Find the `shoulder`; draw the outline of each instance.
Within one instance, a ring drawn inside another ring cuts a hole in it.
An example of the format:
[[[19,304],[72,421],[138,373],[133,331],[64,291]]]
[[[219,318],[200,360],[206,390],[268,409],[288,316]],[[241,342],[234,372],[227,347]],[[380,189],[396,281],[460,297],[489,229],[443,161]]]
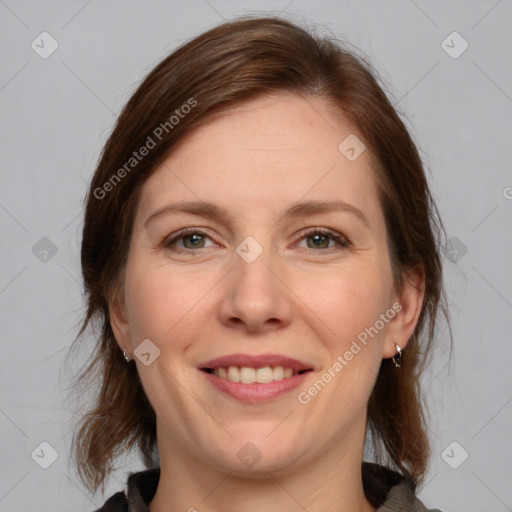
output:
[[[93,512],[149,512],[148,505],[155,494],[159,480],[160,474],[160,467],[153,468],[129,474],[127,481],[127,488],[126,492],[118,492],[109,498],[102,507]]]
[[[120,491],[112,496],[105,502],[103,506],[95,511],[93,512],[128,512],[128,502],[124,493],[124,492]]]
[[[410,488],[409,486],[402,482],[390,489],[390,490],[383,505],[379,507],[378,512],[393,512],[400,511],[407,512],[405,511],[418,512],[442,512],[438,509],[427,509],[425,505],[424,505]]]
[[[377,512],[442,512],[437,509],[427,509],[416,495],[416,487],[413,481],[397,472],[383,466],[371,463],[364,462],[362,468],[363,485],[366,496],[373,506],[378,507]]]

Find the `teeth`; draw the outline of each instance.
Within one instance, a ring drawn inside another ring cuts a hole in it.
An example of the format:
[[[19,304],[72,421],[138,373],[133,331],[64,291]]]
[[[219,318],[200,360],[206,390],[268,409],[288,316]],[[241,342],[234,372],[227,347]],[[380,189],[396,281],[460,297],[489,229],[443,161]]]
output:
[[[241,367],[231,366],[227,368],[223,367],[215,368],[213,372],[216,376],[230,380],[234,382],[239,382],[248,384],[253,383],[269,383],[273,381],[278,381],[284,378],[289,378],[298,373],[291,368],[283,368],[283,366],[277,366],[273,367],[267,366],[261,368]]]
[[[240,382],[245,383],[252,383],[256,382],[256,370],[252,368],[248,367],[242,367],[240,370]]]
[[[237,367],[232,366],[228,368],[228,372],[227,377],[230,380],[234,382],[240,382],[240,371],[238,367]]]
[[[272,368],[268,366],[265,367],[261,368],[260,368],[255,371],[255,381],[259,383],[269,383],[273,381],[274,379],[274,374]]]

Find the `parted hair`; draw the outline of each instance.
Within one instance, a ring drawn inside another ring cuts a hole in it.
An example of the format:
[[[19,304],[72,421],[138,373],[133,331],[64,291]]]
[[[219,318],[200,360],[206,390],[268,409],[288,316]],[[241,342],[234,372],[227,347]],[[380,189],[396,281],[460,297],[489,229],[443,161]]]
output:
[[[290,92],[306,98],[316,97],[328,102],[334,112],[355,126],[371,156],[372,167],[386,224],[395,289],[400,290],[410,270],[422,268],[425,278],[423,306],[415,330],[404,351],[399,370],[390,359],[383,359],[367,408],[367,439],[375,460],[400,472],[420,484],[426,472],[430,454],[425,397],[420,386],[420,378],[430,357],[441,314],[449,322],[442,276],[441,236],[445,232],[430,191],[424,167],[412,137],[366,58],[334,36],[321,35],[278,17],[244,17],[223,23],[182,45],[153,68],[125,105],[101,153],[86,196],[81,247],[81,263],[86,309],[72,348],[90,338],[96,341],[88,364],[75,376],[73,390],[83,396],[86,389],[92,396],[87,403],[87,409],[74,426],[71,457],[86,488],[94,493],[104,486],[119,456],[135,448],[147,468],[159,465],[155,412],[144,391],[134,361],[127,364],[113,334],[109,314],[109,304],[122,285],[123,277],[136,208],[143,183],[186,135],[209,119],[215,112],[272,92]],[[132,161],[134,151],[148,144],[149,136],[155,144],[145,156]],[[182,104],[192,107],[180,110]]]

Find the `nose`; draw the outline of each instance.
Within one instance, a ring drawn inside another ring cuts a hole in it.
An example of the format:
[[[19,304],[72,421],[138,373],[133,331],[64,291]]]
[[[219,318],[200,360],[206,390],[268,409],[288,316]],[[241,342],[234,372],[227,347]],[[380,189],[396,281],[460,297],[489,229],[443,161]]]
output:
[[[254,333],[264,333],[283,328],[290,324],[293,310],[292,295],[286,284],[283,273],[279,271],[280,266],[269,250],[263,250],[256,260],[249,263],[235,252],[233,256],[233,268],[226,277],[225,289],[219,310],[221,322],[228,327]]]

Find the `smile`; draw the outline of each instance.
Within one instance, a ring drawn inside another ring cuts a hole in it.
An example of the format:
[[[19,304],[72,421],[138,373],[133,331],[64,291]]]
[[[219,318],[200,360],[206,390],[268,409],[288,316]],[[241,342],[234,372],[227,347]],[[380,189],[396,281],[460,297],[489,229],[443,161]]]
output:
[[[226,367],[206,368],[202,370],[219,377],[237,383],[250,384],[254,383],[267,384],[272,382],[290,378],[296,375],[304,373],[311,370],[295,370],[292,368],[280,366],[267,366],[256,368],[244,366],[242,367],[232,366]]]

